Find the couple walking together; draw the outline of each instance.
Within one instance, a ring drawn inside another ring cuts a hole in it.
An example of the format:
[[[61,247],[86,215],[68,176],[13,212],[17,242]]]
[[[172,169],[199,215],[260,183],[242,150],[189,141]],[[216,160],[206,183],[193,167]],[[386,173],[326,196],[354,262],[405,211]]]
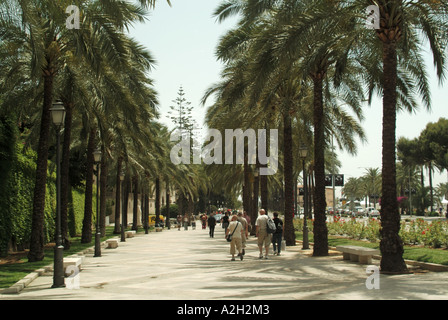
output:
[[[271,236],[267,229],[268,217],[264,209],[261,209],[255,224],[256,228],[256,232],[257,242],[260,254],[258,258],[263,259],[263,244],[265,248],[265,254],[264,258],[268,259],[269,246],[271,241],[273,242],[274,254],[280,255],[283,232],[283,222],[278,217],[278,213],[274,212],[274,222],[278,231],[277,231]],[[235,260],[236,249],[238,251],[238,255],[242,261],[245,253],[245,245],[248,234],[248,223],[242,216],[242,212],[237,215],[232,216],[229,226],[226,232],[226,238],[231,234],[230,249],[230,253],[232,257],[231,261]],[[281,228],[277,228],[280,224]]]

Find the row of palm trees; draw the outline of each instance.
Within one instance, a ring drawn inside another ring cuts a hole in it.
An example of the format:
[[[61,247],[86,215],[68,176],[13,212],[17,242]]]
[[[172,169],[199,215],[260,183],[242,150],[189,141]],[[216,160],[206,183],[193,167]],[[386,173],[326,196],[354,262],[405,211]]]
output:
[[[375,207],[378,200],[381,196],[381,174],[379,168],[366,168],[365,174],[360,177],[350,177],[344,185],[343,192],[344,196],[350,199],[365,199],[369,198],[369,203],[373,203]]]
[[[430,212],[433,212],[435,207],[444,209],[445,205],[442,200],[446,197],[448,190],[448,183],[440,183],[435,187],[431,184],[426,188],[423,176],[424,166],[414,166],[404,165],[401,161],[397,165],[397,174],[396,178],[398,199],[403,198],[408,199],[400,208],[409,212],[413,212],[412,207],[417,205],[417,214],[423,214],[426,209],[430,208]],[[381,184],[382,176],[379,168],[366,168],[365,175],[358,177],[350,177],[346,182],[343,189],[343,196],[348,199],[355,199],[360,200],[365,199],[366,204],[373,204],[375,207],[381,197]],[[429,175],[433,174],[429,171]],[[367,198],[370,201],[367,203]]]
[[[40,261],[44,258],[45,190],[49,158],[53,156],[49,151],[54,142],[51,132],[50,109],[55,100],[61,100],[66,111],[63,137],[61,172],[61,205],[63,237],[67,239],[67,212],[70,188],[70,169],[76,166],[80,155],[86,154],[85,183],[85,204],[82,241],[87,243],[92,240],[92,190],[94,167],[93,151],[101,148],[102,156],[99,182],[101,186],[100,212],[104,222],[107,190],[116,189],[116,212],[120,213],[120,174],[126,173],[125,185],[133,184],[129,192],[147,195],[156,187],[156,207],[160,213],[160,191],[163,183],[167,190],[176,189],[193,199],[205,185],[200,180],[200,170],[173,165],[170,160],[169,130],[158,122],[157,95],[149,75],[155,61],[151,54],[126,33],[133,23],[144,21],[156,1],[141,0],[134,3],[127,1],[79,1],[10,0],[0,3],[0,24],[1,112],[8,114],[18,123],[30,128],[28,145],[37,151],[36,176],[33,203],[29,261]],[[66,24],[67,15],[64,10],[70,5],[76,5],[81,13],[79,29],[67,29]],[[120,221],[117,213],[114,232],[120,232]],[[68,239],[64,245],[69,246]]]
[[[362,109],[377,94],[382,96],[383,105],[382,162],[382,238],[380,246],[382,254],[381,269],[385,272],[400,272],[407,269],[403,259],[403,245],[398,235],[400,224],[397,201],[395,136],[397,109],[411,110],[417,107],[419,98],[425,107],[429,108],[431,102],[426,70],[422,58],[424,40],[428,42],[439,79],[444,78],[447,34],[447,3],[440,1],[407,1],[403,0],[383,1],[352,0],[344,1],[322,0],[303,1],[293,0],[225,0],[216,8],[215,15],[220,22],[236,14],[240,22],[221,39],[217,48],[217,57],[225,63],[221,81],[207,91],[204,100],[214,94],[218,101],[208,110],[207,119],[209,127],[282,128],[282,162],[285,209],[285,238],[290,245],[293,239],[292,213],[294,170],[300,168],[294,156],[297,152],[297,144],[306,144],[312,151],[307,163],[314,173],[314,256],[328,255],[328,244],[325,220],[325,154],[332,136],[340,148],[356,153],[356,138],[364,139],[364,133],[359,122],[363,120]],[[379,29],[372,30],[365,27],[365,10],[370,5],[377,6],[379,13]],[[234,170],[249,171],[249,165]],[[247,188],[249,180],[245,175],[243,185]]]

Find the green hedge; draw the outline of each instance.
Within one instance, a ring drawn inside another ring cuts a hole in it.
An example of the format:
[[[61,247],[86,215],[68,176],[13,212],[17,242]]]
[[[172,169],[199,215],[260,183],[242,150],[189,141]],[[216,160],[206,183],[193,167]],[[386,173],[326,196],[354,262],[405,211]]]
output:
[[[29,248],[31,229],[33,196],[34,192],[36,163],[37,154],[29,148],[25,147],[23,142],[18,139],[18,133],[14,122],[1,117],[0,122],[0,232],[0,256],[4,256],[7,254],[8,246],[11,243],[19,249]],[[56,193],[54,166],[49,161],[49,170],[47,179],[44,230],[44,237],[47,242],[51,241],[53,236],[55,227]]]
[[[13,183],[13,172],[14,164],[16,161],[16,141],[17,131],[12,120],[11,120],[3,116],[0,119],[0,256],[3,256],[7,250],[8,243],[11,236],[12,225],[10,212],[13,204],[12,197],[14,194],[14,190],[10,188]]]
[[[85,190],[81,188],[75,187],[71,191],[72,198],[69,205],[68,220],[68,224],[70,236],[74,237],[80,235],[82,231],[82,223],[84,215]],[[96,190],[94,190],[93,195],[93,217],[95,220],[96,214]]]

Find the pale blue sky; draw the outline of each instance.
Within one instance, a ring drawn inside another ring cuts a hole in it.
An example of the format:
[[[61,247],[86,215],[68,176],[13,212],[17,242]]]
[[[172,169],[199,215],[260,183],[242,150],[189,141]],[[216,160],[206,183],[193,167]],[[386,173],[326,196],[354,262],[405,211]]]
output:
[[[219,80],[221,65],[216,59],[214,53],[220,36],[235,24],[236,18],[220,24],[212,17],[212,13],[221,1],[215,0],[171,0],[172,7],[168,6],[164,0],[159,0],[148,22],[143,25],[137,25],[130,35],[137,39],[150,50],[157,61],[157,66],[151,75],[155,82],[155,88],[159,94],[161,121],[168,124],[167,113],[172,102],[176,98],[179,87],[183,86],[185,93],[185,97],[195,109],[194,115],[198,123],[202,125],[206,107],[200,106],[200,100],[208,87]],[[345,174],[346,179],[363,175],[366,167],[376,167],[381,168],[381,150],[382,112],[381,100],[377,98],[371,107],[365,108],[365,119],[362,124],[367,134],[368,142],[364,145],[360,144],[357,156],[353,157],[343,152],[337,151],[342,164],[341,173]],[[410,138],[417,137],[424,128],[428,122],[435,122],[441,117],[448,117],[446,96],[447,86],[439,88],[434,72],[430,72],[433,104],[431,112],[421,110],[414,114],[399,113],[397,121],[397,138],[403,136]],[[436,174],[435,183],[448,181],[446,172],[441,175]],[[432,59],[428,59],[432,71]]]

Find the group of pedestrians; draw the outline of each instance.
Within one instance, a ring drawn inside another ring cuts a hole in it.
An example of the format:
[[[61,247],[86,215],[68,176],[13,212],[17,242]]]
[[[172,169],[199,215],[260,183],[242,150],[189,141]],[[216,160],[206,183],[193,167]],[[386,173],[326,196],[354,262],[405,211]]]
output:
[[[231,260],[235,262],[235,255],[242,261],[245,254],[246,242],[248,238],[251,227],[251,223],[250,216],[245,212],[235,212],[232,214],[227,211],[221,219],[221,225],[225,232],[225,239],[229,237]],[[269,249],[272,241],[273,247],[274,255],[280,255],[281,253],[283,234],[283,222],[278,216],[277,212],[273,213],[274,218],[272,219],[275,225],[275,233],[268,232],[268,222],[269,218],[264,209],[261,209],[255,223],[255,234],[259,251],[259,259],[268,259]],[[217,224],[215,213],[211,213],[209,217],[205,213],[200,218],[202,229],[209,227],[209,234],[210,238],[214,238],[215,228]],[[178,231],[182,224],[187,231],[189,225],[195,219],[186,214],[183,216],[178,214]]]
[[[191,225],[193,230],[195,230],[196,224],[194,214],[188,214],[186,213],[183,215],[178,214],[177,217],[177,225],[179,232],[181,229],[182,224],[184,228],[184,230],[188,230],[188,226]]]
[[[259,259],[268,259],[270,243],[272,242],[273,244],[274,255],[280,255],[281,253],[282,240],[283,236],[283,221],[278,217],[278,213],[274,212],[274,220],[276,231],[273,233],[268,233],[268,222],[269,218],[264,209],[261,209],[255,223],[256,231],[257,243],[259,250]],[[238,256],[242,261],[245,254],[246,243],[249,233],[249,224],[247,220],[240,211],[238,214],[234,214],[230,219],[230,223],[226,229],[225,235],[226,239],[231,235],[230,244],[230,253],[232,256],[231,261],[235,261],[235,255],[238,250]],[[264,249],[264,256],[263,253],[263,247]]]

